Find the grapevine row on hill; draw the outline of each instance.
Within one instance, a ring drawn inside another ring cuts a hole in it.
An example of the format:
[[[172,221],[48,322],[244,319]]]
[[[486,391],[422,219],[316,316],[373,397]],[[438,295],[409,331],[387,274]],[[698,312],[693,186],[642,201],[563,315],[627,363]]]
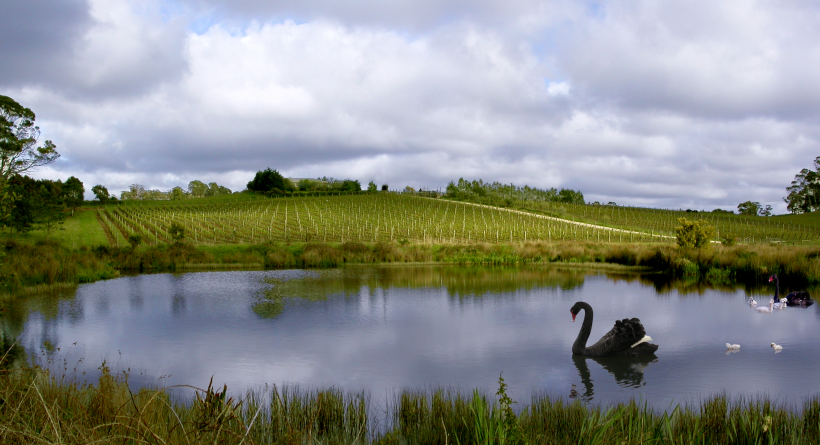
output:
[[[119,206],[106,208],[101,219],[112,226],[124,237],[134,234],[140,235],[146,243],[169,242],[168,228],[174,221],[185,227],[188,240],[197,244],[254,243],[269,241],[371,241],[486,242],[517,242],[531,240],[647,241],[667,240],[648,230],[644,232],[625,232],[548,218],[538,215],[444,200],[429,199],[397,194],[384,193],[358,196],[279,198],[258,201],[211,204],[165,206]]]
[[[533,211],[564,218],[630,230],[647,231],[658,234],[674,237],[679,217],[694,220],[702,219],[716,227],[716,239],[735,238],[742,242],[799,242],[820,240],[820,231],[815,227],[783,223],[778,217],[764,217],[708,212],[693,212],[605,205],[586,205],[551,202],[527,202],[527,208]]]

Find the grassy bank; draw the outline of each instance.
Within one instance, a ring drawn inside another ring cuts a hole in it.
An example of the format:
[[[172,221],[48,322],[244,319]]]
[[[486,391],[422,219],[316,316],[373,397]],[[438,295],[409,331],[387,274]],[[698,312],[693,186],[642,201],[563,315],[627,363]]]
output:
[[[431,263],[501,265],[533,265],[555,263],[593,263],[643,267],[669,276],[722,285],[734,281],[753,283],[763,282],[772,273],[780,274],[783,283],[791,288],[820,283],[820,250],[816,247],[766,245],[762,244],[730,247],[715,246],[707,251],[682,250],[670,244],[638,244],[579,242],[527,242],[508,244],[475,243],[471,244],[387,243],[268,243],[251,245],[193,246],[187,244],[142,246],[138,248],[98,246],[73,249],[55,241],[43,241],[27,244],[7,240],[1,245],[4,256],[0,270],[6,294],[18,293],[30,288],[82,283],[115,277],[121,272],[180,271],[184,270],[252,268],[326,268],[357,264],[396,263]]]
[[[104,365],[97,385],[75,385],[39,369],[20,369],[0,374],[0,443],[151,443],[174,444],[209,443],[286,444],[567,444],[610,444],[773,443],[814,444],[820,442],[820,397],[805,400],[802,410],[781,406],[765,399],[731,400],[724,396],[713,397],[696,406],[679,406],[662,413],[632,401],[604,408],[566,401],[541,394],[534,395],[528,405],[509,400],[502,380],[495,396],[476,391],[467,395],[452,391],[403,391],[378,409],[365,393],[348,394],[336,389],[308,390],[275,387],[262,391],[250,391],[241,396],[231,396],[225,388],[202,388],[191,399],[180,401],[171,396],[169,390],[145,388],[136,392],[130,391],[124,374],[112,375]]]

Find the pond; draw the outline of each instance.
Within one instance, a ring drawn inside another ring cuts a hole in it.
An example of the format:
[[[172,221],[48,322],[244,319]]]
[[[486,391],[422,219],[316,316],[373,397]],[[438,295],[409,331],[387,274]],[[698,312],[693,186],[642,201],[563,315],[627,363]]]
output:
[[[77,379],[94,380],[103,361],[115,371],[128,371],[130,384],[207,386],[209,381],[237,392],[273,384],[317,388],[335,386],[347,391],[367,391],[374,400],[383,400],[403,389],[452,388],[468,392],[477,387],[493,395],[502,372],[512,398],[525,405],[534,393],[608,404],[635,398],[660,409],[679,403],[695,403],[716,393],[748,397],[763,395],[797,407],[820,387],[820,305],[760,313],[746,303],[750,294],[767,303],[774,290],[765,286],[751,290],[738,286],[712,288],[692,283],[666,281],[657,275],[582,269],[424,266],[389,266],[334,269],[138,275],[88,284],[63,294],[21,298],[1,318],[6,346],[16,337],[19,360],[35,359]],[[590,303],[596,314],[589,345],[611,329],[616,319],[638,317],[659,348],[655,356],[636,359],[599,359],[572,357],[571,346],[579,332],[583,313],[574,324],[568,309],[578,300]],[[742,345],[738,352],[726,351],[726,342]],[[784,347],[778,354],[770,346],[772,341]]]

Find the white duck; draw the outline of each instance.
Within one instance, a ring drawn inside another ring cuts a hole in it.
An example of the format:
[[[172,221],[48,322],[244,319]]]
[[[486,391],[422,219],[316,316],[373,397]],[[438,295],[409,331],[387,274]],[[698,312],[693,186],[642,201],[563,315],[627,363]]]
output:
[[[771,299],[768,306],[758,306],[754,308],[759,312],[764,313],[771,313],[773,310],[774,301],[775,300]]]
[[[740,349],[740,345],[738,344],[734,344],[726,343],[726,345],[727,349],[732,350],[738,350]]]
[[[776,351],[774,352],[779,352],[783,350],[782,345],[778,345],[775,343],[771,343],[771,348],[772,348]]]
[[[773,304],[773,308],[776,309],[786,309],[788,304],[788,300],[785,298],[780,298],[779,302]]]
[[[755,301],[753,297],[750,297],[749,300],[749,305],[752,306],[757,306],[758,303]]]

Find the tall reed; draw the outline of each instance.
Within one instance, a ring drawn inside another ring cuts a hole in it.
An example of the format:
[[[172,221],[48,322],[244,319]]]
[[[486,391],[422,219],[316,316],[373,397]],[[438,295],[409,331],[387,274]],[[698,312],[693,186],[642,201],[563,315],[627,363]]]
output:
[[[731,399],[725,395],[716,395],[697,404],[679,405],[662,412],[632,400],[606,407],[565,400],[539,393],[533,395],[529,405],[514,411],[502,379],[494,398],[476,389],[468,395],[455,390],[401,391],[388,405],[376,408],[365,393],[347,393],[337,388],[304,390],[294,387],[270,387],[232,396],[226,387],[193,388],[194,396],[181,401],[170,393],[175,388],[144,388],[134,392],[129,388],[126,374],[113,374],[104,362],[97,385],[80,385],[36,367],[8,369],[0,373],[0,443],[151,443],[174,444],[212,443],[249,444],[564,444],[709,444],[764,443],[817,444],[820,439],[820,395],[805,400],[802,407],[780,405],[764,397]]]

